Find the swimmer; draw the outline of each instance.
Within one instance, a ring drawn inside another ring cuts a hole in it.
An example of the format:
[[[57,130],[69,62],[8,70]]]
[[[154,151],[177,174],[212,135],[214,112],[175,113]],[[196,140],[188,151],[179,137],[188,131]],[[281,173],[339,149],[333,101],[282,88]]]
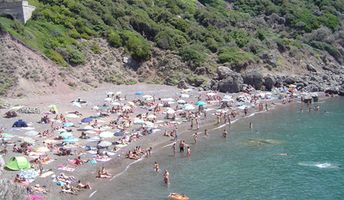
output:
[[[187,157],[190,157],[191,155],[191,149],[188,145],[187,150]]]
[[[223,132],[223,137],[226,138],[227,136],[227,130],[225,128]]]
[[[208,137],[208,130],[206,128],[204,131],[205,136]]]

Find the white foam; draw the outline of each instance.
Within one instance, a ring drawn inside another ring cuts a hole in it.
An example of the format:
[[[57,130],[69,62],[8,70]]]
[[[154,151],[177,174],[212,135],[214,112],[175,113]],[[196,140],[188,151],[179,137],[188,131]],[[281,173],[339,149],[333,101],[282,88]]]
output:
[[[300,166],[311,167],[315,167],[321,169],[336,169],[340,168],[337,164],[326,162],[300,162],[298,163]]]
[[[141,158],[133,162],[126,166],[126,168],[121,172],[113,176],[109,181],[111,181],[125,173],[130,167],[130,166],[143,160],[143,157],[141,157]]]

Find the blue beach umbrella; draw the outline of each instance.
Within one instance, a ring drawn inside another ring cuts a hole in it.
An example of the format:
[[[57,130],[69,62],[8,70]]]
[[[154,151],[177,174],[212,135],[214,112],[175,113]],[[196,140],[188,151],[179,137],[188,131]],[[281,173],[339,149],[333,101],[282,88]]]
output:
[[[73,137],[73,134],[70,132],[61,132],[60,135],[62,138],[68,138]]]
[[[124,133],[121,131],[119,130],[115,132],[114,135],[115,136],[119,137],[124,136]]]
[[[198,101],[197,100],[196,105],[201,106],[203,106],[207,104],[203,101]]]
[[[135,95],[138,95],[139,96],[144,94],[144,92],[140,91],[136,92],[135,91]]]
[[[70,122],[67,122],[62,125],[65,127],[70,127],[74,126],[74,124]]]
[[[80,121],[83,123],[88,123],[93,121],[93,119],[89,117],[85,118]]]
[[[74,143],[78,141],[79,141],[79,139],[74,137],[67,137],[69,138],[65,138],[63,141],[63,142],[68,143]]]

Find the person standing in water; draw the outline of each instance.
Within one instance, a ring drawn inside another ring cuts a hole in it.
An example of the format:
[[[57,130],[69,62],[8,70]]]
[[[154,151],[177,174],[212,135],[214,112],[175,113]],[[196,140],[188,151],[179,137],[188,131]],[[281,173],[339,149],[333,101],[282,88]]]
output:
[[[184,152],[185,142],[184,140],[181,140],[179,146],[180,152]]]
[[[227,136],[227,130],[225,128],[223,132],[223,137],[226,138]]]
[[[154,167],[154,171],[158,173],[160,170],[159,165],[155,160]]]
[[[197,132],[193,134],[194,143],[196,144],[197,143],[198,133]]]
[[[170,183],[169,172],[166,170],[165,169],[163,176],[164,183],[167,185]]]
[[[188,145],[187,150],[187,157],[190,157],[191,155],[191,149]]]
[[[253,125],[251,121],[249,124],[250,129],[254,128],[253,127]]]
[[[173,143],[172,147],[174,155],[176,154],[176,143],[177,142]]]
[[[208,137],[208,130],[206,128],[204,131],[205,136]]]

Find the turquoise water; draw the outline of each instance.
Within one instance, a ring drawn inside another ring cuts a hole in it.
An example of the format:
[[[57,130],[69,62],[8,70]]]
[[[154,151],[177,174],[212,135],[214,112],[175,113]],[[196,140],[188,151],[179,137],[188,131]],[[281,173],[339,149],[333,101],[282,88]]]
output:
[[[318,104],[322,107],[320,112],[299,112],[299,104],[282,107],[268,113],[260,113],[251,118],[241,120],[233,125],[230,138],[224,141],[219,130],[217,134],[214,130],[209,138],[200,137],[197,145],[192,145],[192,157],[188,158],[179,154],[174,158],[170,147],[165,148],[153,157],[133,165],[122,175],[110,182],[113,193],[111,197],[94,196],[100,199],[125,200],[132,199],[143,200],[141,199],[154,200],[165,199],[170,192],[186,193],[191,199],[200,200],[255,199],[319,199],[323,200],[344,199],[344,98],[334,98]],[[171,177],[171,183],[167,188],[163,183],[162,175],[153,172],[153,164],[156,159],[159,163],[161,168],[169,170]],[[253,130],[248,129],[248,125],[249,121],[253,121]],[[186,137],[190,143],[192,140],[191,135]]]

